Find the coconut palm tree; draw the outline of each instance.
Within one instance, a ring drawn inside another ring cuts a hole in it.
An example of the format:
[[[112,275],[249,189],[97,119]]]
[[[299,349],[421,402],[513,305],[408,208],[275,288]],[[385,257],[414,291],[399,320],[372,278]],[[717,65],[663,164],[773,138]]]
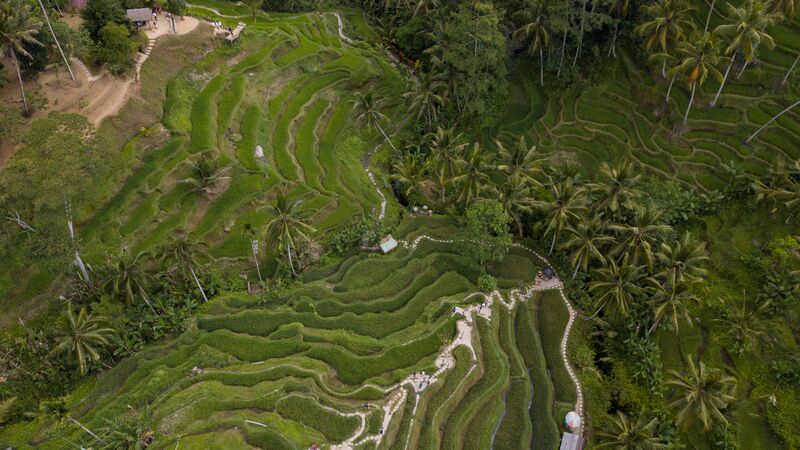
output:
[[[671,408],[679,409],[677,417],[678,424],[686,423],[689,419],[697,419],[701,424],[704,431],[710,430],[713,421],[728,422],[721,411],[737,400],[733,395],[737,382],[735,378],[725,374],[718,369],[707,369],[702,361],[696,366],[690,354],[688,359],[689,371],[686,375],[675,371],[670,371],[671,377],[665,384],[675,387],[677,398],[670,404]]]
[[[24,48],[24,44],[43,45],[34,37],[39,31],[42,24],[31,16],[31,6],[28,2],[21,0],[10,0],[0,3],[0,50],[10,58],[15,67],[18,78],[23,105],[24,114],[29,116],[30,112],[26,99],[20,66],[19,57],[31,58],[30,53]]]
[[[609,50],[608,57],[612,56],[616,57],[616,45],[620,23],[627,17],[630,7],[630,0],[611,0],[609,7],[609,15],[614,18],[614,29],[611,43]]]
[[[89,434],[95,439],[99,441],[100,439],[97,435],[69,414],[69,409],[66,404],[66,400],[63,396],[56,398],[51,398],[40,401],[37,413],[31,414],[27,413],[25,414],[34,417],[39,417],[46,420],[52,420],[59,424],[61,424],[65,419],[80,427],[84,431]]]
[[[580,222],[580,214],[584,209],[586,200],[585,191],[581,188],[577,188],[569,183],[551,183],[548,190],[550,199],[546,200],[538,200],[534,202],[534,207],[541,211],[544,215],[544,221],[546,225],[544,232],[545,236],[552,235],[552,240],[549,254],[551,254],[561,233],[573,227]]]
[[[439,108],[444,102],[443,98],[444,84],[434,78],[429,71],[412,80],[413,89],[403,95],[408,104],[409,113],[415,115],[417,122],[424,118],[426,126],[430,128],[433,123],[437,121]]]
[[[592,204],[610,219],[619,220],[627,213],[635,209],[641,193],[637,188],[641,176],[632,162],[628,160],[622,160],[611,166],[608,162],[603,162],[599,168],[603,178],[603,182],[588,184],[592,194],[598,196],[597,201]]]
[[[551,35],[551,27],[549,23],[549,15],[547,9],[549,2],[546,0],[532,0],[524,7],[517,11],[513,18],[523,24],[513,32],[513,38],[519,41],[527,43],[527,50],[529,55],[533,56],[538,53],[540,70],[540,85],[544,87],[544,78],[543,71],[544,65],[543,50],[552,48]]]
[[[244,0],[245,5],[250,8],[252,15],[252,19],[255,20],[256,18],[256,14],[263,2],[263,0]]]
[[[800,174],[800,160],[796,160],[791,169],[787,169],[783,163],[779,162],[772,170],[771,179],[766,182],[761,180],[754,181],[753,187],[757,194],[757,197],[761,202],[768,199],[782,206],[787,214],[785,222],[787,225],[791,218],[800,211],[800,178],[795,174]]]
[[[640,208],[635,215],[631,223],[611,224],[608,228],[620,234],[619,243],[612,249],[610,254],[618,257],[620,262],[623,257],[630,257],[632,264],[636,265],[643,261],[649,270],[652,270],[654,263],[654,247],[660,238],[672,229],[669,225],[657,223],[660,213],[650,208]]]
[[[529,146],[526,142],[524,136],[520,136],[515,145],[507,147],[499,140],[495,141],[498,148],[499,162],[495,168],[502,172],[504,176],[511,178],[517,178],[524,182],[537,184],[536,175],[541,172],[541,164],[548,159],[537,154],[537,145]]]
[[[53,39],[72,80],[72,81],[76,81],[75,76],[64,53],[60,43],[52,27],[47,10],[43,4],[42,0],[38,0],[38,3],[41,9],[47,25]],[[56,8],[58,5],[56,1]]]
[[[614,238],[605,234],[605,226],[596,216],[589,219],[584,217],[580,222],[577,227],[569,229],[571,236],[567,238],[564,247],[571,250],[570,255],[570,261],[574,268],[572,279],[576,277],[579,268],[582,268],[587,273],[589,264],[593,261],[604,261],[602,250],[603,246],[614,242]]]
[[[459,186],[459,194],[458,199],[462,205],[466,205],[479,196],[489,181],[489,166],[486,160],[487,158],[483,151],[482,147],[476,142],[472,147],[466,148],[457,163],[457,174],[453,177],[453,181]]]
[[[749,144],[752,139],[754,138],[769,125],[776,120],[800,104],[800,99],[790,105],[774,116],[757,130],[750,136],[748,138],[745,143]]]
[[[773,0],[769,2],[770,11],[777,14],[782,14],[784,19],[790,22],[795,16],[795,0]]]
[[[675,45],[683,40],[688,31],[694,28],[694,24],[691,18],[691,13],[694,9],[686,4],[685,0],[660,0],[655,3],[645,7],[645,13],[651,19],[636,27],[635,32],[645,38],[644,46],[646,50],[651,50],[657,47],[661,53],[670,53]],[[662,65],[662,76],[666,79],[666,60]]]
[[[356,98],[350,103],[354,106],[357,122],[371,131],[377,128],[394,150],[397,150],[389,137],[381,126],[381,122],[389,118],[380,111],[385,105],[385,100],[374,93],[375,92],[371,90],[366,93],[360,92],[356,92]]]
[[[623,315],[627,315],[634,297],[644,291],[641,286],[644,280],[644,266],[631,264],[626,256],[618,265],[613,259],[606,259],[605,266],[595,270],[593,274],[593,279],[588,286],[588,291],[593,294],[597,309],[592,318],[609,305],[615,310]]]
[[[695,36],[691,40],[679,42],[677,50],[680,60],[679,64],[668,72],[669,77],[681,73],[686,74],[689,85],[691,89],[691,95],[683,120],[684,125],[687,122],[689,113],[693,104],[697,87],[704,84],[709,74],[716,78],[721,82],[723,77],[719,70],[715,67],[720,63],[720,54],[719,49],[716,44],[716,39],[710,33],[706,33],[699,37]]]
[[[506,180],[498,186],[494,186],[490,187],[491,197],[496,199],[502,206],[508,216],[512,218],[515,223],[519,237],[523,237],[524,229],[522,220],[525,214],[531,214],[535,200],[533,190],[528,182],[515,178],[506,178]]]
[[[708,252],[704,242],[698,242],[692,238],[690,232],[685,232],[674,244],[661,243],[659,251],[656,256],[662,268],[658,274],[666,279],[673,274],[678,282],[689,281],[695,281],[705,276],[707,271],[702,267],[709,259]]]
[[[292,260],[292,249],[296,248],[298,243],[302,239],[308,239],[308,234],[315,231],[313,227],[308,224],[306,219],[302,217],[303,213],[300,208],[302,203],[301,199],[289,200],[289,186],[284,184],[278,189],[275,201],[268,209],[274,217],[266,226],[265,232],[266,240],[279,248],[285,247],[288,261],[293,274],[297,276]]]
[[[425,189],[431,184],[425,173],[425,166],[420,163],[418,157],[408,152],[401,160],[393,164],[393,169],[391,178],[405,187],[404,195],[409,198],[413,193],[417,193],[421,198],[425,193]],[[449,181],[445,178],[445,182]]]
[[[185,236],[164,247],[161,252],[161,260],[166,263],[175,265],[178,269],[189,273],[199,290],[204,301],[208,301],[205,291],[197,275],[199,270],[198,261],[204,254],[198,250],[198,244],[190,240]]]
[[[58,343],[55,352],[66,353],[67,357],[77,363],[81,375],[86,375],[89,361],[99,361],[102,348],[110,344],[108,339],[114,332],[113,328],[104,327],[105,319],[101,317],[96,317],[86,311],[86,307],[82,307],[76,315],[71,304],[69,304],[57,328]]]
[[[660,436],[656,435],[656,428],[658,424],[658,418],[653,418],[648,421],[643,413],[639,413],[634,423],[622,411],[617,411],[616,417],[611,417],[609,425],[604,430],[597,433],[599,443],[593,448],[600,449],[629,450],[654,450],[668,447],[662,441]]]
[[[115,298],[123,301],[128,304],[133,304],[137,297],[141,297],[154,314],[155,312],[148,298],[148,288],[151,278],[150,274],[145,268],[142,261],[148,254],[141,252],[133,254],[128,254],[124,249],[112,267],[112,274],[103,286],[104,290]]]
[[[775,320],[765,317],[770,305],[770,300],[761,301],[752,307],[748,307],[747,303],[748,297],[744,291],[741,297],[741,306],[735,298],[729,296],[721,300],[724,306],[722,318],[712,320],[723,328],[719,336],[732,338],[739,346],[742,351],[747,351],[756,347],[760,341],[769,338],[769,332],[775,324]]]
[[[682,316],[691,327],[693,325],[687,304],[698,302],[698,297],[693,294],[688,283],[678,277],[677,272],[672,271],[663,282],[653,280],[651,290],[652,294],[650,300],[653,307],[654,317],[653,323],[647,333],[648,336],[654,332],[665,318],[671,321],[674,327],[676,334],[679,330],[679,320]]]
[[[459,156],[464,150],[467,145],[464,141],[462,133],[457,133],[453,128],[447,128],[437,127],[437,129],[432,135],[429,147],[433,158],[437,161],[437,165],[443,165],[447,176],[451,177],[456,175]]]
[[[221,167],[219,161],[218,157],[213,157],[209,151],[201,153],[196,161],[191,162],[191,176],[182,182],[193,185],[196,192],[206,195],[212,193],[221,181],[229,178],[223,174],[228,170],[228,167]]]
[[[730,23],[721,25],[715,29],[714,34],[727,36],[730,40],[725,52],[731,58],[720,86],[711,106],[716,104],[727,79],[728,74],[737,54],[742,53],[745,62],[736,78],[738,79],[751,61],[755,58],[757,51],[761,44],[774,49],[774,39],[764,30],[775,21],[776,15],[768,12],[767,4],[759,0],[747,0],[742,7],[734,7],[731,3],[727,4],[727,15],[730,19]]]

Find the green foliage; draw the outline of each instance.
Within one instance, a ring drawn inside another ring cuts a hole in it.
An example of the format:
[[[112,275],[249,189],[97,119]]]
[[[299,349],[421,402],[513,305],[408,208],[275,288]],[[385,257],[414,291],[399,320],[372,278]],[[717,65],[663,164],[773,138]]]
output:
[[[511,223],[510,218],[500,203],[496,201],[482,201],[471,204],[465,212],[467,244],[466,248],[470,256],[482,265],[492,261],[501,261],[512,241],[512,236],[509,228]]]
[[[165,9],[171,13],[179,16],[183,16],[185,12],[186,8],[186,0],[166,0]]]
[[[136,40],[131,37],[130,32],[126,26],[113,23],[107,23],[99,32],[96,44],[93,51],[93,55],[100,63],[104,64],[111,73],[118,76],[122,75],[133,69],[135,64],[133,57],[137,48]]]
[[[488,293],[493,291],[497,289],[498,284],[496,278],[486,273],[482,273],[478,278],[477,282],[477,286],[480,291]]]
[[[85,7],[81,12],[81,17],[84,19],[83,26],[88,32],[91,39],[97,43],[101,41],[101,30],[111,23],[122,25],[127,23],[127,18],[119,0],[88,0]]]

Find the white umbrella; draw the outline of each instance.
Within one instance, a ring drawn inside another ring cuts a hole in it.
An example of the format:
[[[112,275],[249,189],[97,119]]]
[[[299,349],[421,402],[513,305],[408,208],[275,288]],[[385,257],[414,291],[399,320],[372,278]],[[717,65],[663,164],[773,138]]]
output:
[[[565,421],[566,425],[572,429],[576,429],[580,427],[582,421],[580,416],[574,411],[570,411],[566,416]]]

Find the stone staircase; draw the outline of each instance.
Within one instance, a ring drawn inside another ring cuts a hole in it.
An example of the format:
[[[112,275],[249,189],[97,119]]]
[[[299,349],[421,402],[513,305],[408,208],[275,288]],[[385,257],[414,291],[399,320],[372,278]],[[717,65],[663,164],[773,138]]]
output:
[[[135,80],[138,81],[139,79],[141,68],[143,64],[147,59],[151,53],[158,39],[157,37],[153,38],[150,38],[147,46],[143,53],[137,55],[136,63]]]
[[[82,61],[75,57],[71,57],[70,60],[73,64],[73,65],[78,67],[85,75],[88,81],[93,82],[103,77],[102,73],[99,75],[93,76],[89,70],[86,66]]]

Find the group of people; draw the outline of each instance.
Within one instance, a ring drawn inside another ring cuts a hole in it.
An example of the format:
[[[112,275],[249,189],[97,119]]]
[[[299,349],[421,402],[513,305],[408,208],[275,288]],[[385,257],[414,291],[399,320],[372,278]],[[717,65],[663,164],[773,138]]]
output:
[[[222,22],[216,21],[215,22],[211,22],[212,26],[217,30],[224,30],[224,26]],[[228,34],[232,34],[233,33],[233,29],[229,26],[227,29]]]

